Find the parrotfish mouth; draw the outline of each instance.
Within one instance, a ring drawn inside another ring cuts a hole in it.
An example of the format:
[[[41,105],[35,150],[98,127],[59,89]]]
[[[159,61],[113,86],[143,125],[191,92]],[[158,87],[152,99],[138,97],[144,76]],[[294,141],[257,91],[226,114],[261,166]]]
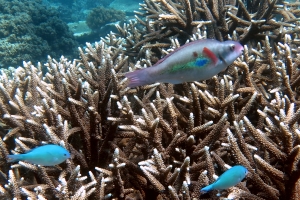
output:
[[[244,47],[242,45],[241,54],[241,56],[244,52]]]
[[[241,54],[241,56],[244,52],[244,47],[241,43],[241,50],[240,48]]]

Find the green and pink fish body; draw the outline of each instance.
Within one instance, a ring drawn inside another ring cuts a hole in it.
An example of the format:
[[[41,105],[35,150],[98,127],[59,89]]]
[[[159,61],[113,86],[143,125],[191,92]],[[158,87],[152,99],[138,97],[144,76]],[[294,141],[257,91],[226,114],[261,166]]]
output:
[[[235,41],[228,41],[222,42],[211,39],[205,39],[187,43],[166,56],[151,67],[127,73],[125,75],[129,80],[128,87],[134,87],[141,86],[158,82],[178,84],[181,83],[194,81],[207,80],[227,68],[237,58],[242,54],[244,49],[242,45]]]

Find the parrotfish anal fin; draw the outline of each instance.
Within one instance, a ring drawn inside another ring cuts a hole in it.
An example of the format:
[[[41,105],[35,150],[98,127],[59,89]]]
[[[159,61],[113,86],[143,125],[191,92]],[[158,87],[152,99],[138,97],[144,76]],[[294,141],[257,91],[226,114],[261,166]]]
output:
[[[208,57],[212,60],[215,65],[217,64],[218,60],[217,56],[210,50],[206,47],[204,47],[203,50],[203,55],[204,55]]]

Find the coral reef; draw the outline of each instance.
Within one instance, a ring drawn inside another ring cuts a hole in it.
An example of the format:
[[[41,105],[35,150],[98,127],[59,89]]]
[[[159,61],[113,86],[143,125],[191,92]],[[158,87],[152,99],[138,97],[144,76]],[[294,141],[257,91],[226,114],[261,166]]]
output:
[[[130,0],[130,3],[126,2],[128,1],[119,0],[115,0],[111,2],[110,1],[109,7],[112,8],[117,9],[115,10],[120,10],[126,13],[126,16],[129,18],[134,18],[134,12],[135,10],[139,10],[139,3],[141,3],[144,1],[140,0]]]
[[[103,0],[98,1],[90,0],[82,0],[78,1],[70,0],[63,1],[59,0],[43,0],[43,5],[57,10],[59,14],[59,16],[63,21],[68,23],[70,22],[74,22],[81,21],[85,19],[87,15],[89,10],[98,6],[104,6],[104,7],[108,6],[110,1],[108,0],[103,1]]]
[[[269,1],[244,1],[240,0],[236,1],[228,1],[214,0],[210,1],[204,0],[159,0],[155,1],[151,0],[145,0],[141,7],[141,11],[136,11],[136,19],[143,28],[139,30],[138,35],[136,30],[126,31],[127,27],[123,30],[119,27],[121,35],[127,40],[128,55],[144,57],[144,52],[149,48],[155,47],[157,49],[152,56],[160,58],[163,47],[170,47],[171,43],[171,39],[174,35],[178,40],[180,44],[184,44],[189,39],[191,35],[196,33],[198,28],[202,30],[206,30],[207,38],[212,38],[220,41],[227,40],[230,35],[236,35],[234,39],[238,40],[243,44],[257,45],[257,40],[262,41],[267,34],[271,41],[279,42],[283,38],[285,34],[291,34],[291,28],[296,29],[299,33],[299,27],[292,23],[298,21],[299,15],[297,7],[297,3],[276,4],[277,0]],[[274,16],[279,19],[275,21]],[[248,42],[252,40],[252,44]]]
[[[219,198],[240,199],[264,199],[268,200],[285,199],[298,200],[300,192],[300,87],[300,70],[299,27],[297,7],[299,3],[276,4],[272,1],[250,1],[273,5],[273,9],[264,14],[271,20],[270,12],[290,16],[289,20],[273,22],[282,24],[280,28],[261,30],[243,42],[248,41],[243,55],[239,58],[224,72],[206,81],[175,85],[159,83],[131,89],[126,87],[127,81],[123,74],[128,71],[150,66],[155,62],[154,56],[164,55],[180,46],[183,40],[180,34],[163,34],[158,27],[169,20],[156,18],[155,23],[141,20],[119,27],[119,35],[112,33],[93,45],[87,42],[85,51],[79,47],[80,59],[69,60],[62,56],[59,61],[49,57],[46,65],[48,72],[43,74],[40,62],[35,66],[28,62],[24,62],[22,67],[11,70],[1,70],[0,83],[0,113],[1,117],[0,162],[0,194],[2,198],[63,199],[216,199],[217,190],[201,195],[200,189],[212,182],[230,166],[240,164],[246,167],[249,173],[243,182],[222,192]],[[34,147],[46,143],[51,143],[63,145],[71,152],[72,158],[56,167],[45,167],[33,165],[25,162],[7,163],[6,156],[10,153],[22,153]],[[156,11],[163,12],[165,7],[178,15],[168,21],[180,27],[180,18],[186,16],[177,9],[188,11],[190,5],[204,5],[197,1],[187,1],[147,0],[142,8],[158,17]],[[193,28],[188,40],[194,40],[210,37],[209,26],[213,24],[205,20]],[[235,23],[228,13],[235,10],[240,20],[246,18],[245,9],[239,17],[239,10],[242,5],[251,11],[250,6],[238,1],[239,8],[232,5],[224,6],[228,22]],[[241,35],[238,24],[234,31],[221,38],[239,40],[247,36],[247,27]],[[217,4],[209,5],[204,13],[212,13],[219,1],[211,1]],[[273,37],[279,29],[281,35],[276,38],[277,43]],[[203,10],[202,6],[191,6],[195,9]],[[138,29],[136,25],[143,25],[146,29]],[[213,36],[219,40],[217,30]],[[167,23],[160,28],[167,27]]]
[[[118,21],[126,19],[125,18],[125,13],[121,11],[110,8],[108,9],[100,6],[100,7],[93,8],[88,15],[86,19],[86,22],[89,27],[90,28],[95,31],[102,27],[104,25],[109,23]]]
[[[79,21],[85,20],[90,10],[96,7],[102,6],[103,7],[108,8],[112,8],[118,10],[124,11],[126,14],[126,16],[131,16],[132,18],[134,14],[133,11],[139,9],[139,3],[143,3],[143,0],[130,0],[130,2],[129,2],[122,0],[97,0],[99,1],[91,0],[82,0],[78,1],[70,0],[65,1],[57,0],[43,0],[43,4],[47,6],[47,7],[51,7],[55,9],[59,12],[59,17],[64,21],[68,23],[73,23]]]
[[[0,67],[9,66],[21,65],[23,60],[35,62],[39,60],[46,60],[47,55],[50,55],[54,57],[59,57],[63,54],[67,56],[74,56],[75,49],[78,45],[67,25],[57,17],[59,15],[54,10],[48,9],[44,6],[42,6],[40,1],[10,1],[0,0],[0,58],[1,56]]]

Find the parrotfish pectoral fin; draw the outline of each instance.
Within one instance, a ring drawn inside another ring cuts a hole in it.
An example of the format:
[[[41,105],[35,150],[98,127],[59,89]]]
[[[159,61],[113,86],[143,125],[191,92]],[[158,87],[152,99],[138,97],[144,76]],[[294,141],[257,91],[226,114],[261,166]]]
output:
[[[204,55],[211,59],[215,65],[217,64],[218,60],[217,56],[210,50],[206,47],[204,47],[203,50],[203,55]]]
[[[209,185],[201,189],[200,192],[201,192],[205,193],[210,191],[213,190],[213,184],[212,184],[210,185]]]
[[[140,69],[142,70],[138,70],[131,72],[125,74],[125,75],[129,80],[128,87],[132,88],[134,87],[141,86],[149,84],[150,83],[146,80],[146,76],[145,73],[148,73],[144,70],[146,69]]]

